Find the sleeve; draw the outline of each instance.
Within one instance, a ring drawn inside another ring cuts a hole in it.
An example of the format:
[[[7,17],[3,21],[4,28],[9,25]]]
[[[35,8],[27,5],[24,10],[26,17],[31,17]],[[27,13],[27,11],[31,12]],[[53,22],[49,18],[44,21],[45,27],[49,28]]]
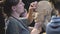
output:
[[[21,34],[18,32],[21,32],[21,30],[16,23],[17,22],[12,21],[10,22],[9,23],[7,27],[6,34]]]

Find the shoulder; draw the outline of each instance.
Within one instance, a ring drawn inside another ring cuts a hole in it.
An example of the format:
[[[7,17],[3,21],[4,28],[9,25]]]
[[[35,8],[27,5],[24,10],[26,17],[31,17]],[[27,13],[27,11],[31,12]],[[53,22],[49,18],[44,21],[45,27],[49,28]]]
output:
[[[51,23],[48,23],[46,27],[46,32],[50,31],[51,29]]]
[[[19,18],[19,20],[25,22],[25,23],[30,21],[26,18],[24,16],[23,18]]]
[[[19,20],[27,20],[27,18],[25,17],[20,17]]]
[[[50,21],[47,25],[47,27],[50,27],[51,23]]]
[[[6,23],[6,24],[11,26],[16,25],[18,25],[16,24],[20,22],[18,21],[12,17],[10,17],[10,19],[9,17]]]

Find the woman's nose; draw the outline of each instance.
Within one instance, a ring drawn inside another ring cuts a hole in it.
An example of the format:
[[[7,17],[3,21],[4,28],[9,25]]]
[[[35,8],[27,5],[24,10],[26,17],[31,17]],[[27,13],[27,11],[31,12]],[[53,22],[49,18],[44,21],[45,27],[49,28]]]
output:
[[[25,5],[22,1],[23,6],[25,6]]]

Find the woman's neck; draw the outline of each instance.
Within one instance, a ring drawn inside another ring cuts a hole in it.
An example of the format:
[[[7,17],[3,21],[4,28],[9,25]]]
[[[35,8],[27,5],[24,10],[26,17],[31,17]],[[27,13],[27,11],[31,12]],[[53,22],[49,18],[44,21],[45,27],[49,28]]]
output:
[[[60,17],[60,14],[56,15],[59,17]]]
[[[19,14],[15,12],[11,14],[12,16],[18,19],[19,19],[20,14]]]

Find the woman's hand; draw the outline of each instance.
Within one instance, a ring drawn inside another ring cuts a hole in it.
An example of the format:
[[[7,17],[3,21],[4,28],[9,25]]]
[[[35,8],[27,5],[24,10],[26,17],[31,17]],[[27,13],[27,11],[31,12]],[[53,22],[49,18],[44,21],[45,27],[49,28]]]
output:
[[[37,1],[33,2],[32,2],[29,7],[30,12],[31,10],[34,11],[35,11],[35,10],[37,6]]]
[[[31,24],[33,20],[33,15],[32,15],[35,10],[37,6],[35,5],[37,5],[37,1],[33,2],[32,2],[29,7],[29,11],[27,17],[30,22]]]

